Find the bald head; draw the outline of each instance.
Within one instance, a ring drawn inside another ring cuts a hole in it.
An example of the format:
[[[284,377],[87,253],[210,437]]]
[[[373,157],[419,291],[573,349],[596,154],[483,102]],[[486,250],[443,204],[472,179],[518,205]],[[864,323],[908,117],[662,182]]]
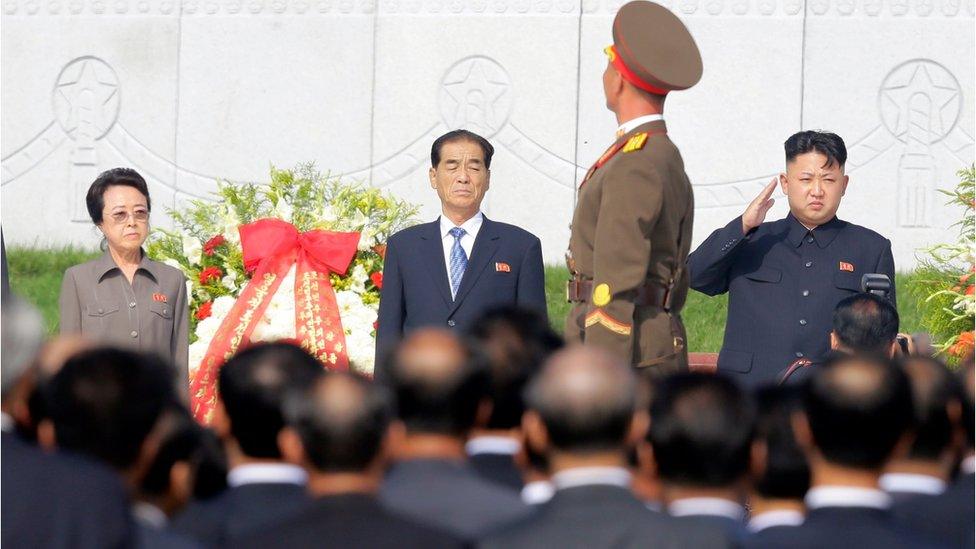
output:
[[[464,342],[448,331],[431,329],[415,331],[405,339],[393,355],[393,361],[389,369],[391,382],[395,393],[397,414],[410,432],[423,432],[464,437],[474,425],[479,404],[488,394],[488,372],[486,360],[468,342]]]
[[[900,437],[912,423],[912,397],[908,379],[904,371],[884,359],[852,356],[839,358],[820,369],[805,389],[804,404],[814,442],[825,459],[836,464],[863,469],[878,469],[885,464]]]
[[[545,364],[540,374],[531,382],[527,391],[527,406],[541,417],[553,446],[562,451],[590,451],[623,449],[637,402],[637,389],[636,378],[630,367],[609,354],[595,349],[577,346],[555,353]]]
[[[287,424],[299,434],[307,458],[316,469],[323,472],[360,472],[365,470],[377,459],[391,419],[389,401],[382,389],[353,374],[343,373],[329,373],[306,390],[289,395],[285,408]]]

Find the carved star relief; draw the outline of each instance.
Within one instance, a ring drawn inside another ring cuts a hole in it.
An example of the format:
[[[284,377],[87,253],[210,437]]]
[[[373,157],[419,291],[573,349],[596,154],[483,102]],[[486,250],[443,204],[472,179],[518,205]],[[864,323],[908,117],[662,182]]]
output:
[[[102,117],[106,114],[105,107],[118,94],[118,87],[117,83],[100,78],[95,69],[95,60],[86,59],[81,62],[81,67],[76,78],[72,80],[59,82],[57,86],[57,92],[66,103],[71,113],[70,120],[70,127],[65,128],[69,133],[74,132],[78,126],[77,108],[82,107],[80,99],[83,93],[90,92],[93,96],[95,112],[93,113],[94,119],[90,121],[99,125],[103,123]]]
[[[928,141],[933,142],[945,136],[953,127],[959,114],[958,100],[961,94],[950,78],[939,78],[941,66],[920,62],[914,65],[908,65],[902,70],[890,76],[881,89],[881,109],[888,126],[897,137],[902,138],[909,130],[913,103],[912,99],[919,94],[927,98],[931,106],[929,111],[916,113],[928,117]],[[938,71],[933,78],[933,71]]]
[[[483,108],[485,115],[485,123],[493,127],[498,119],[497,103],[506,93],[508,86],[506,82],[495,79],[486,72],[482,63],[476,60],[470,63],[467,73],[460,79],[444,83],[444,89],[455,103],[452,118],[460,127],[476,121],[469,120],[467,111],[462,112],[462,108],[467,106],[467,101],[471,92],[476,91],[483,95]]]

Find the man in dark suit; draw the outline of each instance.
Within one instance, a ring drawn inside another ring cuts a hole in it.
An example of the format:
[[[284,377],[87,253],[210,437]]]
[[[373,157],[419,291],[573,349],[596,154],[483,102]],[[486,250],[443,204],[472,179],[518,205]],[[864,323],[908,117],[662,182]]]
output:
[[[562,346],[562,338],[552,330],[546,317],[535,311],[506,306],[488,311],[472,326],[471,335],[484,347],[490,363],[490,390],[491,412],[486,425],[474,430],[466,445],[469,461],[475,470],[485,478],[515,490],[522,490],[524,483],[522,473],[516,463],[515,456],[520,450],[522,438],[520,426],[524,408],[523,390],[529,379],[534,375],[548,355]]]
[[[768,386],[760,389],[756,395],[758,414],[757,426],[753,442],[752,452],[750,508],[751,512],[748,528],[752,536],[765,537],[781,530],[795,527],[803,523],[805,512],[803,499],[810,486],[810,471],[807,459],[798,445],[792,429],[792,415],[801,410],[801,395],[798,385]]]
[[[843,140],[833,133],[802,131],[785,141],[786,171],[770,183],[742,214],[723,228],[714,231],[688,258],[692,288],[709,295],[730,292],[728,316],[723,346],[718,359],[718,369],[753,387],[779,379],[797,359],[819,361],[830,349],[831,312],[840,300],[860,291],[862,274],[877,273],[887,275],[894,284],[894,263],[889,240],[868,229],[837,219],[836,213],[849,181],[843,170],[848,155]],[[790,212],[785,219],[764,223],[777,182],[788,197]],[[896,303],[893,288],[889,296],[892,305]]]
[[[306,509],[256,534],[232,541],[231,546],[246,548],[303,548],[327,545],[336,547],[390,549],[461,547],[461,542],[447,534],[415,523],[385,510],[378,501],[377,494],[389,456],[392,436],[390,405],[383,390],[360,377],[344,373],[331,373],[308,388],[289,397],[286,409],[288,426],[281,434],[281,451],[290,462],[302,464],[309,474],[309,489],[314,499]]]
[[[468,435],[477,422],[483,422],[490,407],[488,399],[488,368],[484,358],[471,347],[464,344],[449,331],[431,328],[419,330],[408,336],[392,356],[389,378],[395,393],[397,416],[405,428],[405,434],[396,451],[395,461],[385,478],[380,499],[388,509],[430,526],[448,531],[468,542],[485,532],[526,516],[530,511],[515,492],[480,477],[467,463],[464,445]]]
[[[885,359],[841,356],[817,371],[803,388],[804,413],[793,416],[796,438],[809,459],[812,476],[811,488],[804,499],[809,512],[803,525],[747,540],[746,547],[789,547],[798,548],[849,547],[861,549],[888,549],[932,547],[938,545],[894,521],[891,512],[891,497],[878,488],[878,479],[912,422],[912,403],[911,388],[905,373]]]
[[[376,364],[382,366],[385,357],[406,332],[425,326],[467,330],[484,310],[496,305],[516,305],[546,314],[546,303],[541,245],[537,237],[517,227],[487,219],[479,209],[489,186],[493,147],[485,138],[465,130],[455,130],[435,139],[431,149],[430,183],[440,197],[442,213],[438,220],[406,229],[393,235],[387,243],[377,329]],[[386,373],[377,368],[377,379]]]
[[[683,533],[680,540],[683,547],[731,547],[745,535],[745,509],[742,504],[750,460],[750,450],[755,423],[754,402],[732,380],[708,374],[684,373],[661,380],[655,388],[651,409],[651,427],[649,436],[667,510]],[[691,539],[686,536],[693,533],[699,536],[710,535],[708,539]]]
[[[953,439],[960,410],[962,406],[961,390],[954,377],[941,362],[933,358],[917,356],[906,359],[903,364],[912,386],[915,421],[911,431],[913,439],[907,454],[891,461],[880,481],[880,486],[893,497],[893,514],[903,524],[951,546],[972,546],[974,541],[974,506],[971,474],[969,499],[954,498],[947,490],[957,454]]]
[[[224,545],[230,538],[238,538],[289,515],[308,503],[305,488],[307,476],[304,470],[283,460],[278,445],[278,434],[284,426],[283,407],[286,395],[313,383],[324,373],[321,364],[297,346],[283,343],[253,345],[226,361],[219,374],[220,394],[212,426],[222,439],[229,464],[228,489],[217,497],[191,503],[174,522],[176,529],[210,546]]]
[[[548,456],[554,473],[552,481],[556,489],[552,499],[540,506],[536,514],[520,524],[508,527],[486,538],[480,545],[486,549],[559,547],[564,548],[633,548],[674,547],[678,538],[670,518],[649,510],[630,492],[631,476],[627,468],[627,451],[647,430],[648,415],[639,405],[636,377],[630,366],[614,356],[596,348],[576,346],[554,354],[527,389],[527,411],[524,417],[524,427],[528,445]]]

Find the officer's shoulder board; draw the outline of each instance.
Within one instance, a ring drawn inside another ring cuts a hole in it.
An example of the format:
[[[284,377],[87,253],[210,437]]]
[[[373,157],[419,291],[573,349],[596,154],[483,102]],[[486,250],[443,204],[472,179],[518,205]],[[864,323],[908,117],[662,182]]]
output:
[[[636,134],[630,138],[622,148],[622,152],[625,153],[641,150],[646,144],[648,137],[648,132],[642,132]]]

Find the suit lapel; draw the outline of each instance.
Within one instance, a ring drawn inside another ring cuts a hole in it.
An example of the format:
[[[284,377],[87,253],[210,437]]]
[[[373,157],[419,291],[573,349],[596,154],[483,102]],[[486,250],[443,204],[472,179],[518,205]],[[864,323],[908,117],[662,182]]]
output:
[[[499,237],[496,231],[496,224],[485,217],[472,249],[472,256],[469,261],[452,307],[449,314],[454,313],[463,301],[497,251]]]
[[[427,270],[431,276],[434,284],[437,288],[447,307],[453,307],[444,256],[443,245],[439,227],[439,218],[432,223],[428,224],[421,235],[423,241],[420,251],[425,265],[429,266]]]

